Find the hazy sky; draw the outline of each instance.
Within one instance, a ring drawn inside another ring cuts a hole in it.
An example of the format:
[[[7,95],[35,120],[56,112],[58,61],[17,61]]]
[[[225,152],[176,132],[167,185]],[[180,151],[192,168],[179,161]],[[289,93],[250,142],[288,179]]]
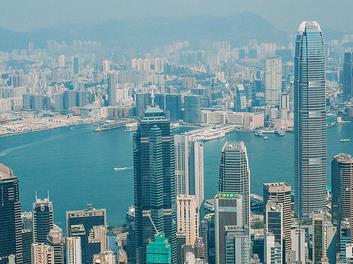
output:
[[[118,19],[129,17],[149,17],[153,16],[178,17],[186,17],[196,15],[204,15],[227,16],[236,14],[246,11],[252,12],[260,15],[272,23],[278,28],[289,32],[296,31],[297,27],[301,20],[317,20],[325,27],[353,32],[353,0],[232,0],[0,0],[0,27],[18,30],[26,30],[61,25],[96,23],[107,20]]]

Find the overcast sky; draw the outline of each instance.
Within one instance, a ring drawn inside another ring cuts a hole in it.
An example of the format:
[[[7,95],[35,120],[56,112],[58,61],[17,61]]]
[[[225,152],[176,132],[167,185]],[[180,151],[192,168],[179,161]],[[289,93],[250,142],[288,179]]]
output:
[[[349,32],[353,32],[353,0],[238,0],[0,0],[0,27],[10,29],[21,30],[21,31],[53,26],[76,24],[93,24],[104,21],[132,17],[187,17],[195,15],[203,15],[228,16],[247,11],[260,15],[269,21],[278,28],[290,32],[296,31],[297,27],[301,20],[318,20],[322,26]]]

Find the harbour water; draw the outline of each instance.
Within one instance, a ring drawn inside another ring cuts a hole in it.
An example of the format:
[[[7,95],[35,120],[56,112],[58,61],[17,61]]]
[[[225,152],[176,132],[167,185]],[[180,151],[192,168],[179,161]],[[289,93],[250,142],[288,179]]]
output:
[[[82,126],[78,127],[69,127],[46,131],[0,138],[0,162],[4,163],[13,169],[20,181],[20,197],[23,210],[31,210],[36,191],[40,197],[47,196],[49,191],[50,199],[54,200],[55,222],[65,228],[65,210],[70,209],[78,209],[85,208],[88,203],[92,203],[96,207],[107,207],[109,224],[116,225],[123,223],[128,207],[133,204],[133,173],[132,150],[132,133],[126,132],[122,128],[96,133],[93,126]],[[288,133],[283,137],[268,135],[268,140],[255,136],[251,133],[239,132],[228,133],[225,138],[207,142],[204,149],[205,175],[205,198],[211,198],[217,190],[219,165],[221,150],[225,140],[243,140],[247,146],[251,172],[251,186],[252,192],[262,194],[262,183],[273,181],[286,181],[293,184],[294,174],[293,134]],[[334,154],[343,152],[353,154],[353,122],[328,128],[328,184],[330,184],[330,162]],[[350,142],[339,142],[343,138],[349,138]]]

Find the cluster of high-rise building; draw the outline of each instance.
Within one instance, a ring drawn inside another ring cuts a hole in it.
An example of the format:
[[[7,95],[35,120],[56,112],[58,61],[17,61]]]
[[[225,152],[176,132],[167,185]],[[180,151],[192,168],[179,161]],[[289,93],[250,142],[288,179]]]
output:
[[[66,212],[66,230],[55,224],[53,202],[48,198],[36,198],[31,212],[21,212],[18,180],[11,169],[0,163],[0,263],[33,264],[103,264],[132,263],[165,264],[198,263],[233,264],[262,263],[266,264],[299,263],[353,263],[353,159],[351,154],[336,153],[331,162],[331,192],[327,190],[327,124],[329,110],[340,114],[342,118],[353,117],[353,107],[349,101],[353,96],[353,52],[345,52],[341,80],[332,71],[328,71],[323,34],[318,22],[308,21],[300,24],[294,46],[278,48],[274,45],[251,43],[246,47],[231,49],[229,42],[213,42],[212,51],[198,54],[190,50],[187,42],[175,42],[164,56],[140,58],[133,58],[127,68],[117,65],[106,59],[100,64],[82,63],[79,56],[71,56],[72,62],[68,64],[63,54],[59,55],[51,72],[33,70],[27,73],[12,70],[0,76],[0,111],[19,111],[52,112],[111,119],[134,117],[138,119],[133,141],[134,187],[134,207],[129,209],[126,226],[116,234],[108,227],[106,209],[96,209],[90,206],[86,209]],[[294,156],[293,187],[285,182],[264,183],[262,199],[251,194],[251,182],[256,180],[251,171],[248,152],[244,141],[226,141],[220,154],[218,182],[218,190],[213,197],[204,197],[204,143],[191,132],[174,135],[171,124],[179,122],[197,126],[201,124],[225,126],[231,124],[239,129],[250,130],[261,128],[294,131]],[[263,61],[263,70],[258,69],[251,58]],[[335,93],[340,81],[343,87],[340,95]],[[260,214],[253,205],[257,200],[261,205]],[[289,59],[294,50],[294,63]]]

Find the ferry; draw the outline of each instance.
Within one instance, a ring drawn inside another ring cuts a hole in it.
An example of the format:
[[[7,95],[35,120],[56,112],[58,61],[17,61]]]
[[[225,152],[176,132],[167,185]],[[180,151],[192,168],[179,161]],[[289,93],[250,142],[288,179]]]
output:
[[[256,131],[255,130],[254,135],[259,137],[263,137],[263,132],[261,131]]]
[[[285,135],[283,134],[285,134],[283,130],[276,130],[275,133],[277,136],[281,136],[281,137]]]
[[[125,124],[125,122],[121,121],[117,121],[115,122],[104,123],[104,124],[98,126],[95,130],[95,132],[100,132],[113,129],[119,128],[124,126]]]
[[[138,123],[137,122],[133,122],[131,123],[127,123],[125,126],[125,131],[130,132],[132,132],[137,131],[138,125]]]
[[[263,137],[264,140],[268,140],[268,137],[266,136]]]
[[[129,167],[115,167],[114,170],[117,171],[123,171],[128,170],[131,168]]]
[[[340,139],[340,142],[347,143],[345,142],[350,142],[350,139],[348,138],[344,138]]]

